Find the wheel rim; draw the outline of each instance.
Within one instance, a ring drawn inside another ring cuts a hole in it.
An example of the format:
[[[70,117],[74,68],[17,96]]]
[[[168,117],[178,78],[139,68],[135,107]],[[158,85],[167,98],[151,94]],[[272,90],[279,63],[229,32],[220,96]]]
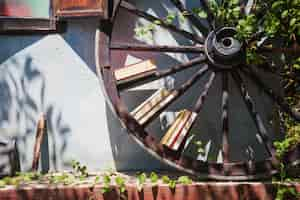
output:
[[[102,21],[99,33],[98,45],[97,49],[98,73],[103,81],[107,98],[113,109],[125,127],[133,137],[135,141],[158,159],[177,169],[197,176],[215,179],[226,180],[240,180],[255,179],[263,177],[268,177],[275,173],[278,162],[275,155],[275,150],[260,116],[256,109],[255,103],[249,92],[241,74],[248,77],[257,83],[263,90],[284,111],[299,121],[300,117],[288,105],[281,96],[278,95],[263,82],[252,66],[245,66],[243,61],[245,57],[244,48],[244,44],[241,44],[234,38],[235,28],[223,26],[216,28],[216,24],[205,0],[203,0],[202,5],[207,11],[209,24],[208,28],[202,25],[200,21],[193,15],[188,15],[189,21],[207,36],[206,38],[180,29],[138,9],[126,1],[120,3],[119,8],[150,21],[160,20],[160,26],[182,35],[188,39],[195,42],[197,46],[188,46],[144,45],[120,43],[116,44],[111,41],[111,36],[114,24],[110,21]],[[211,72],[208,80],[204,86],[204,91],[200,94],[196,104],[192,113],[198,114],[202,107],[204,101],[217,73],[222,75],[222,103],[221,107],[222,119],[222,153],[223,163],[211,162],[206,162],[192,159],[181,154],[185,141],[181,143],[176,151],[168,149],[158,140],[146,131],[145,128],[149,122],[159,114],[174,101],[182,95],[199,79],[208,71]],[[229,132],[228,115],[228,81],[229,75],[233,79],[236,85],[239,89],[240,94],[261,138],[270,157],[262,161],[256,162],[250,158],[248,161],[234,162],[230,162],[229,155],[229,145],[228,136]],[[126,106],[120,97],[119,91],[131,85],[145,81],[149,82],[192,67],[197,64],[203,64],[199,71],[176,90],[168,92],[162,101],[163,105],[157,110],[155,114],[147,118],[143,121],[139,121],[136,116],[129,112]],[[155,68],[153,71],[142,72],[142,76],[124,83],[118,83],[116,75],[116,70],[110,65],[110,51],[114,50],[123,51],[141,51],[191,53],[200,53],[198,58],[193,59],[187,63],[180,64],[169,69],[157,71]],[[181,12],[188,11],[181,2],[176,0],[170,0]]]

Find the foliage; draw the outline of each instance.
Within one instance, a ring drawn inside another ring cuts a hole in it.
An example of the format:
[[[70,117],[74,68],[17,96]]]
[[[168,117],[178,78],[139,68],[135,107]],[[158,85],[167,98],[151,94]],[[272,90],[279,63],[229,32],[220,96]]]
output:
[[[138,186],[138,190],[140,191],[145,183],[147,178],[147,177],[146,173],[142,173],[138,175],[137,178],[138,182],[137,180]]]
[[[125,179],[123,177],[119,176],[118,175],[115,179],[115,181],[117,185],[118,186],[121,193],[124,193],[126,190],[125,183]]]
[[[156,184],[159,178],[157,174],[153,172],[151,172],[150,177],[151,183]]]
[[[74,183],[76,179],[74,175],[69,173],[63,172],[65,173],[59,174],[51,174],[48,179],[51,185],[52,184],[58,184],[69,185]]]
[[[7,185],[11,185],[18,186],[24,184],[28,182],[40,180],[42,174],[33,172],[24,173],[20,173],[20,172],[14,177],[5,177],[1,180],[0,181],[0,188],[6,187]]]
[[[87,177],[88,177],[87,167],[83,165],[80,164],[80,162],[73,160],[72,163],[72,167],[76,175],[78,175],[80,178],[82,180]]]
[[[102,193],[105,193],[110,192],[111,188],[110,189],[111,182],[111,178],[109,174],[104,174],[103,178],[103,182]]]
[[[177,182],[181,184],[186,184],[184,185],[188,184],[192,184],[192,180],[187,176],[180,176],[177,181]]]

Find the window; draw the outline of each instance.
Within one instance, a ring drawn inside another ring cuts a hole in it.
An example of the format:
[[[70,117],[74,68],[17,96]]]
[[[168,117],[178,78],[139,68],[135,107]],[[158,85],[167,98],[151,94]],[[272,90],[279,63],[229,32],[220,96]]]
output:
[[[50,31],[56,29],[56,21],[53,14],[52,9],[52,0],[0,0],[0,32],[31,31]]]
[[[106,1],[107,0],[75,0],[69,1],[71,0],[55,0],[55,8],[57,16],[62,17],[76,17],[97,16],[103,16],[104,14],[104,9]]]

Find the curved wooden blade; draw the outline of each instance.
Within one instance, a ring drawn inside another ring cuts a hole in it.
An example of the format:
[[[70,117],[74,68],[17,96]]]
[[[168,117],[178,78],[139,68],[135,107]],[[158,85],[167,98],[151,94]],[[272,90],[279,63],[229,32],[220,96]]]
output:
[[[130,88],[141,84],[143,84],[147,82],[153,81],[166,76],[179,72],[194,66],[202,63],[206,61],[206,57],[199,57],[194,59],[193,59],[186,63],[180,64],[172,67],[168,69],[158,71],[154,61],[150,60],[144,61],[115,70],[115,75],[119,90],[120,89]]]
[[[228,163],[229,161],[229,137],[228,139],[229,132],[229,128],[228,109],[229,94],[228,81],[228,72],[223,72],[222,75],[222,107],[221,105],[222,113],[222,153],[223,163]]]
[[[207,27],[201,23],[201,21],[192,13],[188,10],[186,8],[182,3],[180,0],[170,0],[177,8],[181,13],[188,13],[187,16],[187,17],[191,22],[191,23],[197,27],[199,31],[203,33],[205,35],[209,34],[208,33]]]
[[[165,52],[184,53],[200,53],[204,52],[204,49],[202,45],[200,46],[178,46],[158,45],[153,45],[143,44],[123,43],[112,43],[110,47],[110,49],[114,50],[131,51],[141,51],[160,52]]]
[[[187,81],[177,89],[173,90],[171,90],[163,89],[159,90],[151,96],[139,106],[132,111],[131,114],[139,123],[139,124],[144,126],[146,125],[159,114],[168,106],[187,91],[195,82],[207,72],[208,68],[207,64],[206,66],[204,66]]]
[[[182,36],[186,37],[186,38],[198,43],[204,43],[205,39],[204,38],[197,35],[195,35],[184,30],[180,29],[173,25],[165,22],[161,19],[147,13],[136,8],[136,7],[129,3],[124,1],[122,1],[121,4],[121,8],[123,8],[127,11],[138,16],[142,17],[151,22],[159,22],[159,26],[166,28],[172,31],[182,35]]]
[[[252,69],[251,70],[251,66],[249,66],[248,65],[247,70],[244,68],[242,68],[242,71],[255,82],[258,86],[262,88],[265,93],[269,95],[271,99],[277,103],[283,111],[290,115],[292,117],[297,121],[300,122],[300,116],[297,112],[292,110],[289,105],[284,99],[284,98],[278,95],[269,87],[262,81],[256,72]]]
[[[267,132],[267,131],[259,114],[256,110],[255,105],[255,103],[251,97],[247,89],[245,84],[240,76],[238,72],[234,71],[233,70],[232,75],[234,80],[240,90],[241,94],[249,112],[255,124],[259,134],[270,156],[275,156],[275,150],[273,147],[272,143],[269,138]]]

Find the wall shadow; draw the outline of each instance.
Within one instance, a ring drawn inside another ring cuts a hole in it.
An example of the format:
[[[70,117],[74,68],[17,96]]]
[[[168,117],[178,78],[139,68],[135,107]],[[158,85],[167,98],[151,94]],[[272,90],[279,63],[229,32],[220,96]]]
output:
[[[27,170],[31,167],[33,147],[34,143],[37,123],[42,113],[44,113],[47,119],[50,155],[50,163],[54,169],[58,169],[58,158],[61,159],[66,150],[68,143],[68,136],[71,132],[70,126],[65,122],[61,110],[54,104],[48,102],[46,97],[47,87],[44,73],[34,64],[33,60],[29,55],[21,61],[12,57],[9,62],[4,63],[1,67],[0,84],[0,100],[1,104],[0,109],[0,122],[1,136],[8,139],[16,138],[19,148],[22,169]],[[58,146],[58,141],[59,139],[62,145]]]

